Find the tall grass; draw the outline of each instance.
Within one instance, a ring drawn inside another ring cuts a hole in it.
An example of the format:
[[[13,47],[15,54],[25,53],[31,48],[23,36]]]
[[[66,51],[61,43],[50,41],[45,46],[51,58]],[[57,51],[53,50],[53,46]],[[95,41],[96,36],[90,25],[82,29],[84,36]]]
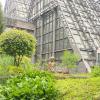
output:
[[[14,63],[14,61],[12,57],[7,55],[2,54],[1,56],[0,54],[0,75],[6,75],[7,74],[8,66],[12,66]]]
[[[0,66],[5,67],[10,66],[8,65],[13,65],[14,63],[13,57],[12,57],[8,55],[2,55],[4,54],[0,55]]]

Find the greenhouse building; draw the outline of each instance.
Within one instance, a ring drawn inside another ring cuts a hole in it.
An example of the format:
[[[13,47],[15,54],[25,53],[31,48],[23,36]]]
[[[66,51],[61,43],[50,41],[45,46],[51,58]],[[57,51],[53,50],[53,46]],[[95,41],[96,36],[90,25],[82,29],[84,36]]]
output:
[[[26,25],[24,28],[25,29],[32,32],[35,36],[37,40],[36,55],[35,53],[34,58],[35,62],[38,58],[44,62],[53,56],[56,60],[56,62],[60,63],[61,61],[61,57],[64,51],[67,50],[74,52],[80,56],[79,66],[80,66],[79,70],[81,71],[81,70],[85,72],[88,71],[89,73],[90,69],[90,66],[92,66],[95,64],[99,64],[100,58],[100,14],[99,1],[91,0],[6,0],[5,11],[6,22],[7,26],[11,27],[15,27],[19,26],[17,25],[19,21],[23,23],[17,28],[20,28]]]

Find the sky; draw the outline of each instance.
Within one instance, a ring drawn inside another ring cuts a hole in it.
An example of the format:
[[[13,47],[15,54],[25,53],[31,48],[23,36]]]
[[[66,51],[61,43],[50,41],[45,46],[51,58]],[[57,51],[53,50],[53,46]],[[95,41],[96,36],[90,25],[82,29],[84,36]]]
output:
[[[5,1],[7,0],[0,0],[1,3],[4,9]]]

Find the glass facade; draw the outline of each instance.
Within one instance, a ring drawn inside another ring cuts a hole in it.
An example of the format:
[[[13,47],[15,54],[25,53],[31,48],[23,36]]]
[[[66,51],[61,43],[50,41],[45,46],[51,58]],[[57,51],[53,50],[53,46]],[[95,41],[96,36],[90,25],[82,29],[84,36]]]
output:
[[[64,29],[57,13],[58,13],[57,9],[56,9],[52,11],[50,11],[42,16],[42,17],[37,19],[35,22],[34,26],[36,27],[36,31],[35,35],[37,39],[37,47],[36,58],[38,59],[42,59],[43,61],[48,60],[51,56],[55,56],[56,60],[59,61],[60,61],[60,57],[62,56],[64,50],[69,49],[71,49],[68,39],[68,38]]]
[[[38,42],[37,49],[37,53],[38,57],[35,58],[37,58],[41,57],[42,61],[43,60],[50,58],[48,57],[55,56],[56,60],[59,61],[64,50],[69,49],[67,50],[72,50],[72,45],[77,46],[76,49],[78,48],[81,54],[84,59],[87,59],[94,56],[94,50],[99,47],[99,38],[100,38],[97,33],[98,31],[95,27],[94,29],[94,25],[97,26],[97,22],[99,21],[94,20],[94,19],[97,16],[93,14],[97,13],[96,12],[96,10],[92,9],[90,5],[88,4],[92,3],[86,0],[82,1],[78,0],[73,0],[65,2],[64,1],[63,8],[63,14],[62,12],[61,8],[60,10],[59,7],[60,5],[53,9],[48,10],[46,13],[42,13],[42,16],[39,17],[38,14],[40,12],[44,12],[44,8],[45,10],[49,5],[50,7],[50,2],[52,5],[52,0],[41,0],[39,1],[35,1],[33,10],[33,14],[30,16],[34,18],[36,15],[40,18],[39,28],[38,26],[34,24],[36,27],[36,35]],[[64,24],[60,17],[62,15],[64,15],[65,20],[67,25],[65,29],[64,27]],[[69,41],[69,34],[70,32],[73,36],[73,39]],[[39,19],[34,20],[38,23]],[[40,35],[38,37],[37,35],[40,31]],[[71,46],[70,43],[70,41],[71,41]],[[96,16],[93,17],[91,16]],[[41,32],[42,30],[42,34]]]

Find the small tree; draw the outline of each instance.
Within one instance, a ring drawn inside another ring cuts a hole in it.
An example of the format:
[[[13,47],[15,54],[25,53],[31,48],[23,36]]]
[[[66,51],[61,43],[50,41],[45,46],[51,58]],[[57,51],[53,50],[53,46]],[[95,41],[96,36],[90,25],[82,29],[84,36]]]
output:
[[[11,31],[3,32],[5,33],[1,34],[0,39],[0,45],[3,51],[7,54],[14,57],[14,65],[19,66],[22,60],[23,56],[30,56],[34,53],[35,53],[36,40],[34,36],[26,32],[26,31],[14,29],[9,30]]]
[[[3,16],[2,7],[0,3],[0,35],[3,31],[4,27],[4,20]]]
[[[79,56],[75,54],[68,51],[64,51],[64,53],[62,57],[62,65],[67,67],[68,69],[68,74],[69,72],[69,68],[73,68],[76,67],[76,64],[79,60]]]

